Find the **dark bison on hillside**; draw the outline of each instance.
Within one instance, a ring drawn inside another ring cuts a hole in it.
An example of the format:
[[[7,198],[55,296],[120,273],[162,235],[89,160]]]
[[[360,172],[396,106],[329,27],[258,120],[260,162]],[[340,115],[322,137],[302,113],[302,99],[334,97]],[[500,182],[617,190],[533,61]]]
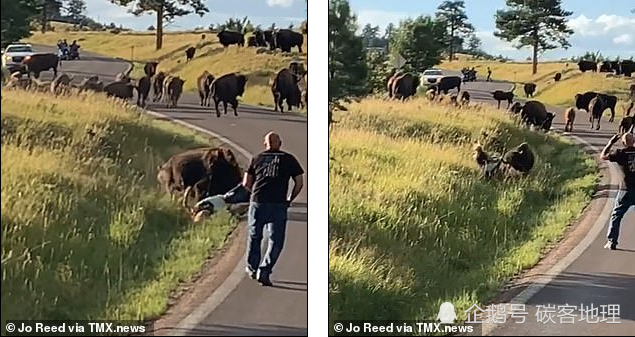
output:
[[[253,35],[255,39],[257,48],[258,47],[265,47],[267,46],[267,42],[265,38],[265,35],[263,31],[258,29],[253,32]]]
[[[286,68],[279,71],[273,81],[271,88],[275,106],[275,111],[277,112],[279,106],[280,112],[284,112],[283,106],[284,100],[287,103],[288,111],[291,111],[293,106],[300,108],[302,103],[302,93],[297,83],[301,80],[301,76],[296,75],[292,70]]]
[[[153,61],[155,62],[147,62],[144,67],[144,74],[150,77],[154,76],[156,74],[156,70],[159,62]]]
[[[532,97],[533,97],[534,94],[536,89],[536,84],[534,83],[526,83],[524,86],[524,91],[527,98]]]
[[[210,93],[214,101],[217,117],[220,117],[220,112],[218,108],[219,103],[222,102],[224,107],[224,114],[227,114],[227,105],[229,102],[232,106],[235,116],[238,116],[237,112],[238,102],[237,97],[244,94],[247,78],[245,75],[236,73],[228,73],[216,79],[212,82]]]
[[[186,56],[186,62],[188,62],[193,59],[193,58],[195,54],[196,48],[194,47],[190,47],[185,50]]]
[[[200,98],[200,106],[211,106],[211,97],[210,92],[212,83],[215,77],[206,70],[197,78],[198,91]]]
[[[33,75],[37,79],[39,79],[40,74],[42,71],[53,70],[54,79],[57,75],[57,69],[60,65],[60,61],[59,57],[55,54],[51,53],[41,53],[39,54],[35,54],[25,57],[22,62],[24,66],[26,71],[29,76]]]
[[[224,47],[228,47],[230,45],[235,44],[239,46],[243,46],[244,48],[245,43],[244,34],[243,34],[239,32],[226,30],[223,30],[216,34],[219,40],[219,41]]]
[[[302,46],[304,42],[304,37],[301,33],[295,32],[289,29],[281,29],[274,33],[275,47],[280,49],[284,52],[290,52],[292,47],[297,47],[299,53],[302,53]]]
[[[583,73],[587,71],[597,72],[597,63],[592,61],[582,60],[578,62],[578,66],[581,72],[583,72]]]
[[[610,62],[607,61],[603,61],[599,68],[599,72],[613,72],[613,68]]]
[[[431,89],[434,89],[437,95],[442,92],[446,94],[453,89],[457,89],[457,92],[460,92],[461,88],[462,78],[458,76],[446,76],[448,77],[443,77],[436,83],[430,86]]]
[[[172,197],[176,191],[183,195],[182,205],[187,208],[187,196],[190,191],[194,191],[197,202],[206,196],[224,194],[240,183],[242,171],[231,150],[217,147],[205,147],[186,151],[172,156],[165,163],[158,167],[157,181]]]
[[[392,98],[404,100],[416,94],[418,86],[420,85],[420,79],[416,76],[409,73],[403,74],[396,74],[392,81]]]
[[[557,82],[561,80],[562,76],[563,75],[559,72],[557,72],[554,76],[554,81]]]
[[[272,50],[272,51],[276,49],[276,44],[274,36],[274,31],[272,30],[265,30],[263,33],[264,40],[265,40],[268,45],[270,50]]]
[[[575,105],[577,109],[583,109],[590,113],[589,107],[591,100],[595,97],[599,95],[603,102],[603,111],[608,108],[611,112],[611,116],[608,122],[613,122],[615,115],[615,108],[617,104],[617,97],[613,95],[609,95],[593,92],[586,92],[583,94],[579,94],[579,93],[574,96]]]
[[[621,74],[625,75],[623,76],[631,77],[632,73],[635,72],[635,62],[631,60],[623,60],[620,65],[621,70]]]

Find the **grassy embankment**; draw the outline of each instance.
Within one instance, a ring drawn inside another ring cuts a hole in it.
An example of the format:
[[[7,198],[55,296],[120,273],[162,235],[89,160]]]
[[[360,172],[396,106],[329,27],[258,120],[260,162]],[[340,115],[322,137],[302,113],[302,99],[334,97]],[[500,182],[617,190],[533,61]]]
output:
[[[460,319],[466,319],[464,311],[474,304],[487,302],[503,283],[519,272],[536,264],[547,246],[561,238],[568,224],[579,215],[589,199],[596,181],[595,162],[562,137],[520,129],[506,116],[491,108],[463,111],[430,105],[425,99],[419,98],[402,105],[373,98],[349,105],[349,112],[334,116],[338,121],[329,137],[330,164],[329,169],[329,320],[346,319],[436,319],[440,303],[452,302]],[[528,177],[512,182],[484,181],[472,156],[472,145],[480,139],[488,150],[493,151],[494,137],[509,149],[526,140],[537,155],[536,165]],[[484,139],[482,131],[490,135]]]
[[[76,39],[81,46],[82,50],[137,61],[132,77],[138,78],[143,75],[143,62],[150,60],[160,60],[158,70],[178,75],[185,79],[185,90],[195,91],[197,87],[196,79],[206,69],[216,77],[233,72],[240,72],[247,75],[248,79],[245,93],[241,100],[247,104],[269,106],[273,107],[273,99],[268,81],[281,69],[287,67],[292,60],[302,61],[307,65],[308,36],[304,35],[303,53],[298,55],[297,48],[293,48],[291,53],[256,53],[256,48],[239,48],[234,45],[225,50],[218,42],[216,35],[210,32],[185,32],[165,33],[163,41],[163,49],[155,51],[155,37],[153,32],[122,32],[118,34],[107,32],[84,32],[70,31],[66,32],[61,29],[43,34],[36,32],[26,40],[32,43],[54,44],[60,39],[66,38],[69,43]],[[189,62],[185,62],[185,49],[191,46],[197,47],[195,58]],[[201,40],[201,34],[205,34],[205,40]]]
[[[99,95],[71,99],[33,92],[2,90],[2,193],[2,320],[9,319],[145,319],[155,317],[166,309],[170,293],[181,281],[186,280],[199,270],[212,251],[221,247],[237,223],[226,212],[202,223],[193,224],[179,206],[157,187],[156,167],[175,152],[201,146],[207,146],[214,141],[168,122],[154,120]],[[96,135],[89,138],[87,130],[92,130]]]
[[[530,82],[535,83],[537,87],[534,99],[549,105],[554,105],[567,107],[574,105],[574,94],[592,91],[616,95],[621,100],[628,99],[628,85],[634,80],[623,77],[606,77],[606,73],[580,72],[575,62],[552,62],[538,63],[538,74],[532,75],[532,62],[507,62],[470,60],[466,57],[460,57],[458,61],[444,62],[439,67],[443,69],[460,70],[464,67],[474,67],[478,76],[484,79],[487,75],[487,66],[492,70],[492,79],[508,81],[517,83],[515,91],[515,96],[525,98],[523,87],[524,83]],[[554,82],[554,75],[558,72],[562,72],[562,81]]]

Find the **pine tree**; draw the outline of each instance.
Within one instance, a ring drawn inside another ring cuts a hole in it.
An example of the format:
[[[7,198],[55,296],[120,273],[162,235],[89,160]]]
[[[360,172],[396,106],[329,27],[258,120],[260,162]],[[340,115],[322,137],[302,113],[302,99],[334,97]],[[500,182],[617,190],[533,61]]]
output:
[[[9,44],[31,35],[29,22],[31,18],[38,14],[38,4],[39,0],[15,0],[7,1],[5,0],[0,2],[1,28],[1,37],[0,37],[2,48]]]
[[[40,13],[39,22],[41,26],[41,33],[46,33],[50,20],[54,18],[58,18],[61,16],[60,11],[62,7],[62,0],[38,0],[37,3],[37,8]]]
[[[408,63],[408,70],[416,72],[420,72],[432,66],[440,63],[442,51],[447,47],[445,40],[445,23],[433,20],[430,16],[420,16],[415,19],[409,19],[402,21],[396,30],[390,43],[391,49],[391,53],[398,53],[404,57]]]
[[[84,0],[67,0],[66,10],[68,14],[68,16],[72,18],[73,20],[77,22],[81,20],[84,16],[84,12],[86,11],[86,4]]]
[[[559,46],[566,49],[570,46],[567,38],[574,33],[567,25],[567,17],[572,15],[572,12],[566,11],[561,8],[561,0],[505,0],[508,8],[496,11],[496,26],[498,30],[494,32],[494,35],[509,42],[517,41],[515,47],[519,49],[529,45],[533,50],[533,74],[537,74],[537,64],[538,54],[548,50],[555,49]]]
[[[351,13],[349,4],[347,0],[329,0],[329,18],[328,22],[329,32],[329,81],[328,85],[329,103],[336,102],[341,99],[364,95],[368,93],[367,82],[368,72],[363,45],[362,38],[354,34],[357,29],[356,17]]]
[[[449,60],[452,61],[453,59],[454,52],[461,49],[465,38],[469,34],[474,32],[474,28],[471,24],[467,22],[467,16],[465,10],[465,4],[463,0],[449,1],[445,0],[437,9],[436,16],[437,20],[445,24],[447,31],[447,38],[446,42],[448,46]]]
[[[467,48],[471,53],[475,53],[481,50],[482,43],[481,39],[477,37],[478,36],[472,34],[468,40]]]
[[[172,22],[174,18],[195,13],[202,17],[204,14],[209,12],[204,0],[109,0],[113,3],[125,7],[134,2],[135,7],[132,13],[138,16],[144,13],[156,13],[156,50],[162,49],[162,42],[164,22]]]

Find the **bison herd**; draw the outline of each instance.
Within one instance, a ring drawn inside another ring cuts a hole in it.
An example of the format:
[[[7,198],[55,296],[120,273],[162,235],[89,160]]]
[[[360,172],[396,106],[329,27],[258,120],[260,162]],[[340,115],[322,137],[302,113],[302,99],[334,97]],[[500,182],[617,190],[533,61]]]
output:
[[[596,62],[587,60],[580,60],[577,64],[581,72],[592,71],[592,72],[613,73],[616,75],[622,75],[630,77],[633,72],[635,72],[635,63],[633,60],[611,61],[603,61],[600,65]]]

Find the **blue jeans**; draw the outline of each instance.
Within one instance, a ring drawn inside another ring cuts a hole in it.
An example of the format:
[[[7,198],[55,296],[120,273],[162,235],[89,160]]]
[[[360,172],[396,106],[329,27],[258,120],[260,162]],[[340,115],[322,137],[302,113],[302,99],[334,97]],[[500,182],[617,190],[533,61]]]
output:
[[[259,203],[251,201],[248,213],[248,223],[249,233],[247,245],[247,267],[252,272],[256,272],[259,267],[261,273],[270,274],[280,255],[284,245],[286,229],[288,204],[284,203]],[[261,264],[261,243],[263,236],[264,225],[268,226],[269,237],[268,248],[265,256]]]
[[[617,196],[615,205],[611,216],[610,223],[607,235],[609,241],[610,241],[617,246],[618,241],[620,226],[622,219],[628,210],[631,206],[635,206],[635,191],[620,191]]]

